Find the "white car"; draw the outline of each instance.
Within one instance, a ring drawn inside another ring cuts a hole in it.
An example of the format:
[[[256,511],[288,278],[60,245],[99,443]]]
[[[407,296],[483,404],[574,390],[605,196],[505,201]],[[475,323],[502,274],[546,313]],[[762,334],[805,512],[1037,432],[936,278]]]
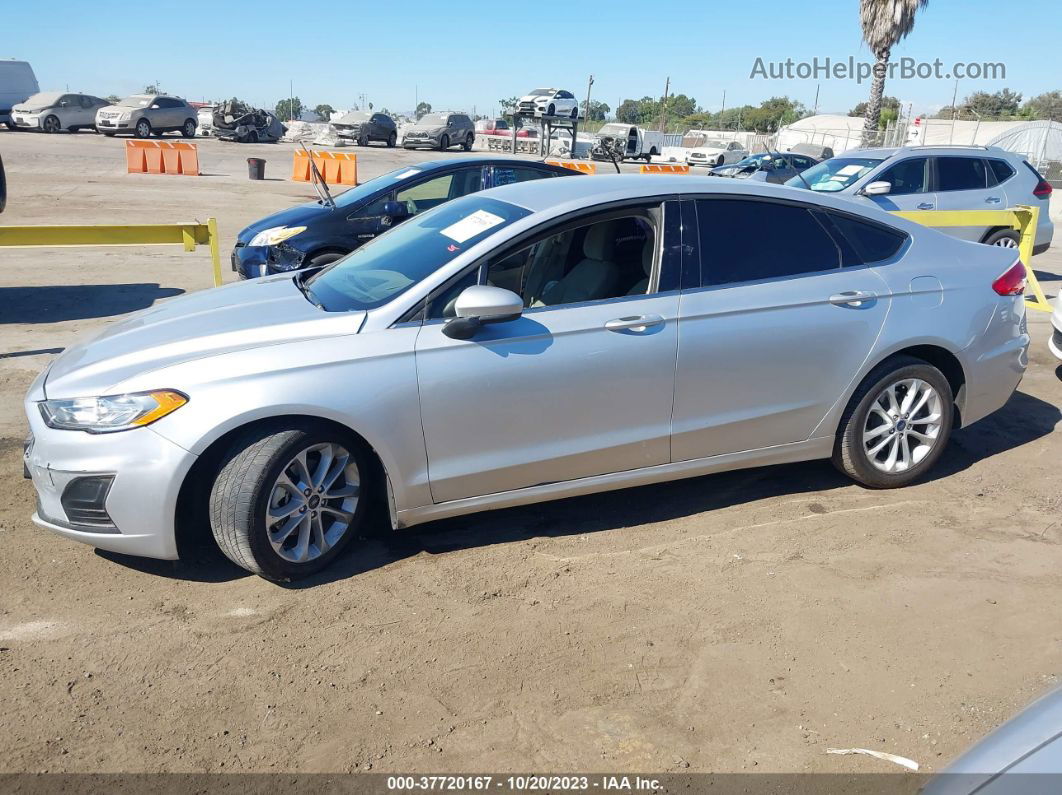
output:
[[[687,150],[686,157],[686,163],[691,166],[701,166],[714,167],[743,160],[749,154],[742,144],[735,140],[725,140],[717,138],[712,138],[692,131],[683,138],[682,146]]]
[[[518,101],[516,110],[522,114],[528,114],[536,116],[552,116],[569,117],[573,119],[579,119],[578,99],[569,91],[552,88],[537,88]]]
[[[95,116],[99,108],[107,106],[107,101],[96,96],[56,92],[44,92],[35,94],[24,101],[13,106],[11,112],[12,120],[18,129],[35,129],[50,133],[57,133],[65,130],[73,132],[83,128],[94,129]]]
[[[1049,342],[1049,348],[1056,358],[1062,360],[1062,292],[1054,298],[1054,308],[1051,320],[1053,328],[1053,332]]]

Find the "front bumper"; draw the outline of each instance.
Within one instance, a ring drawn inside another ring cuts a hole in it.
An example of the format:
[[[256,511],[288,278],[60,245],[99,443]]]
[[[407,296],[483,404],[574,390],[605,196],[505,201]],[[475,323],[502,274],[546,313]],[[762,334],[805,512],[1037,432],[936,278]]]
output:
[[[421,137],[411,138],[407,135],[403,140],[402,145],[406,148],[412,148],[418,146],[439,147],[441,136],[431,137]]]
[[[197,457],[146,427],[110,434],[93,434],[48,428],[44,423],[35,401],[27,400],[25,407],[32,434],[24,455],[24,462],[37,494],[37,508],[32,521],[66,538],[118,553],[164,559],[176,559],[178,555],[175,533],[176,504],[181,485]],[[80,525],[71,520],[63,506],[63,494],[74,480],[94,476],[113,477],[103,503],[110,527]]]
[[[18,127],[30,129],[40,128],[41,124],[41,117],[38,115],[26,114],[15,111],[11,115],[12,120]]]
[[[126,120],[114,119],[105,119],[97,116],[95,123],[97,129],[110,131],[129,130],[133,129],[135,122],[131,119]]]
[[[304,253],[288,245],[282,244],[271,246],[250,246],[238,244],[233,250],[230,258],[232,270],[238,274],[241,279],[251,279],[283,272],[289,272],[300,269],[305,257]]]

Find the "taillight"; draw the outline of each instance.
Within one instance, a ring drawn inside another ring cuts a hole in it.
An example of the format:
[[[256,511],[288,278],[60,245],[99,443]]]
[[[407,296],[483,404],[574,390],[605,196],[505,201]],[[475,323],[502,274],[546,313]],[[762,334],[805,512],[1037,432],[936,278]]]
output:
[[[1053,193],[1053,188],[1050,183],[1043,179],[1042,178],[1033,190],[1033,195],[1040,198],[1048,197]]]
[[[993,282],[992,288],[999,296],[1018,296],[1024,293],[1026,282],[1026,272],[1024,264],[1019,259],[1006,271]]]

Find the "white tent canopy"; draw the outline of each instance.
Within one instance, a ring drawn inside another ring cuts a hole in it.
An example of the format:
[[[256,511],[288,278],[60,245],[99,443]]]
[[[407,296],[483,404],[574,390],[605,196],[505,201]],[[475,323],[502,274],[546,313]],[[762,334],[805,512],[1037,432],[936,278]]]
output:
[[[781,150],[788,151],[797,144],[811,144],[830,147],[837,154],[860,146],[864,121],[862,117],[853,117],[845,115],[821,114],[801,119],[780,129],[777,136],[776,147]]]

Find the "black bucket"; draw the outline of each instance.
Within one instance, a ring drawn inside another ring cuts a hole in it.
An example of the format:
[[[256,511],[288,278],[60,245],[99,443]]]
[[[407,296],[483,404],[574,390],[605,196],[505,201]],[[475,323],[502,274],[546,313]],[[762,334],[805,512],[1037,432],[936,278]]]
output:
[[[261,158],[247,158],[248,170],[248,177],[252,180],[264,180],[266,160]]]

